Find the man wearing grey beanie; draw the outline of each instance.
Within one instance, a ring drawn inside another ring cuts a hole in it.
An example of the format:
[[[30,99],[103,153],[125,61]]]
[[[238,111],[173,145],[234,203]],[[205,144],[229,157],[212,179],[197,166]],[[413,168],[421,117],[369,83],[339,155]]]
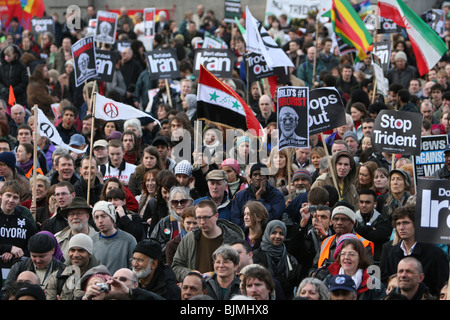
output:
[[[113,275],[118,269],[126,267],[131,269],[131,260],[133,250],[137,242],[134,236],[127,232],[120,229],[116,228],[116,213],[114,205],[112,203],[105,201],[99,201],[93,206],[92,213],[95,224],[99,232],[92,237],[94,242],[94,248],[93,253],[100,264],[105,265]]]
[[[49,280],[49,284],[45,292],[47,300],[57,300],[58,298],[62,300],[75,300],[83,296],[85,292],[78,286],[80,278],[89,270],[99,264],[93,254],[93,239],[86,234],[82,233],[78,233],[71,237],[68,247],[68,253],[69,261],[67,261],[65,269],[56,271],[52,273]]]

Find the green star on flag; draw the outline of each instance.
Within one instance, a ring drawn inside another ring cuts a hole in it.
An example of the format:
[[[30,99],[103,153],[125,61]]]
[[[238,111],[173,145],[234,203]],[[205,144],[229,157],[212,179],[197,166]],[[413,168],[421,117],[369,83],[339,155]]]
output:
[[[216,93],[216,92],[215,90],[213,94],[209,94],[210,96],[210,101],[215,100],[213,101],[217,102],[217,98],[219,97]]]
[[[239,110],[240,106],[238,102],[236,101],[234,101],[233,104],[232,108],[236,108],[236,110]]]

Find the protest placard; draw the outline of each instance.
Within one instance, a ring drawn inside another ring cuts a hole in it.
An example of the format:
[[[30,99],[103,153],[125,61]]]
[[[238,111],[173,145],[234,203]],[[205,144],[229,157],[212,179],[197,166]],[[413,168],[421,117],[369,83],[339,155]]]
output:
[[[74,64],[74,69],[76,85],[77,87],[85,81],[97,76],[96,56],[95,52],[94,41],[94,36],[90,36],[81,39],[74,44],[71,47]]]
[[[391,154],[414,155],[420,154],[421,131],[423,119],[423,115],[415,112],[407,112],[392,110],[381,110],[374,122],[373,131],[371,136],[372,140],[372,147],[375,152],[386,152]]]
[[[309,132],[307,124],[308,122],[309,87],[292,87],[288,86],[278,88],[277,93],[277,119],[279,150],[287,147],[302,148],[309,147]]]
[[[321,88],[310,90],[309,95],[309,117],[308,122],[309,130],[309,134],[315,134],[330,130],[346,124],[345,107],[341,97],[337,89],[333,87],[324,87],[326,88]]]

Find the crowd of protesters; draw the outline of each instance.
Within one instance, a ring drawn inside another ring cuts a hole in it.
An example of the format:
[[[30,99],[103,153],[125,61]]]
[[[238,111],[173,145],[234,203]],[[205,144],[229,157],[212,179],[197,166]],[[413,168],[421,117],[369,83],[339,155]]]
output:
[[[151,80],[145,54],[148,49],[143,40],[143,20],[141,11],[129,16],[125,7],[120,9],[116,39],[131,44],[121,50],[115,45],[102,45],[102,49],[120,51],[111,83],[89,81],[76,87],[71,45],[86,35],[90,18],[95,20],[97,8],[90,5],[79,29],[70,29],[64,18],[53,12],[55,31],[36,35],[21,26],[16,16],[2,31],[0,78],[0,177],[1,181],[0,240],[1,267],[6,275],[1,290],[1,299],[76,300],[126,299],[131,300],[245,299],[268,300],[336,299],[387,300],[446,299],[449,270],[448,245],[424,243],[415,240],[416,188],[413,161],[409,156],[373,151],[370,138],[377,115],[383,109],[423,113],[422,135],[448,135],[450,131],[450,58],[447,54],[424,76],[419,75],[409,39],[404,32],[393,33],[390,63],[385,75],[389,83],[387,96],[374,91],[370,51],[366,60],[355,63],[354,53],[340,54],[322,22],[316,32],[316,16],[311,12],[300,27],[288,22],[288,16],[269,16],[264,24],[268,32],[293,62],[288,81],[277,86],[335,87],[343,99],[347,113],[346,124],[322,135],[310,135],[310,147],[278,149],[272,137],[277,127],[276,100],[265,80],[248,83],[244,65],[245,39],[239,29],[218,19],[212,10],[200,5],[185,13],[182,21],[174,21],[161,12],[151,49],[172,48],[176,50],[181,79],[170,79],[170,88],[164,80]],[[233,78],[222,80],[246,100],[267,134],[265,139],[257,139],[242,130],[228,146],[225,142],[227,128],[205,121],[201,123],[202,145],[179,162],[172,152],[182,143],[194,146],[198,82],[193,69],[194,51],[208,33],[221,39],[236,56]],[[92,91],[146,112],[154,117],[116,121],[92,120]],[[38,106],[52,122],[69,150],[56,145],[46,136],[35,135],[33,105]],[[443,150],[445,162],[431,177],[435,179],[450,179],[450,145]],[[450,16],[445,18],[445,41],[450,35]],[[16,102],[10,106],[10,86]]]

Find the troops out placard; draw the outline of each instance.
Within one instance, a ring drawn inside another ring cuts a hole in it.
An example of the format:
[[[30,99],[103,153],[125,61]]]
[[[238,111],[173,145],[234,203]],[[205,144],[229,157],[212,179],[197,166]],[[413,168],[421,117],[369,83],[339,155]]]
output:
[[[114,44],[117,25],[118,14],[113,12],[103,11],[99,10],[97,14],[97,21],[95,35],[95,41],[111,44]]]
[[[332,87],[324,87],[326,88],[321,88],[310,90],[309,95],[309,134],[315,134],[330,130],[346,124],[345,107],[341,97],[337,89]]]
[[[90,36],[81,39],[71,46],[74,64],[74,68],[76,84],[77,87],[85,81],[97,76],[96,56],[95,52],[94,41],[94,37]]]
[[[277,92],[277,121],[279,150],[288,147],[301,148],[305,148],[309,147],[309,137],[308,122],[309,114],[308,110],[309,100],[309,87],[280,87]]]

